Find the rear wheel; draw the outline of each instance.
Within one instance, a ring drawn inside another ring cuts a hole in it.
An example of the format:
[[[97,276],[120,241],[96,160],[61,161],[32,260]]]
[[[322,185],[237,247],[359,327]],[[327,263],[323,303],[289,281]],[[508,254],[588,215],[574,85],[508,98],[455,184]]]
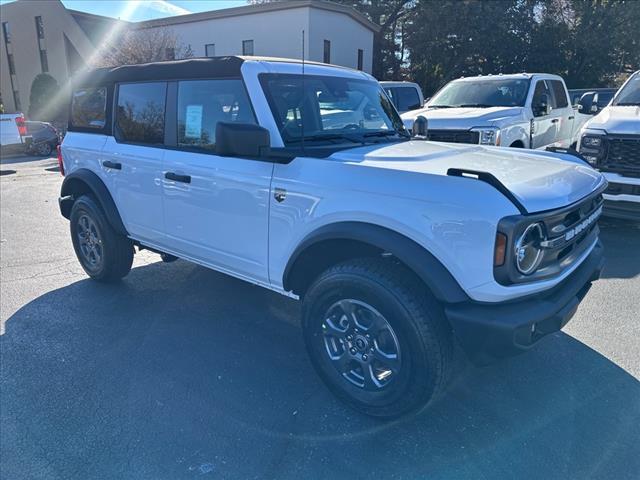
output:
[[[328,269],[311,286],[303,300],[303,327],[306,346],[316,371],[334,393],[354,408],[368,415],[383,417],[394,417],[419,409],[444,388],[452,354],[452,340],[442,314],[441,307],[426,288],[408,271],[386,259],[362,259],[347,262]]]
[[[112,228],[102,210],[91,196],[83,195],[74,202],[70,217],[70,229],[75,252],[83,268],[88,275],[95,280],[107,282],[117,281],[129,273],[133,260],[133,244],[130,239],[118,233]]]

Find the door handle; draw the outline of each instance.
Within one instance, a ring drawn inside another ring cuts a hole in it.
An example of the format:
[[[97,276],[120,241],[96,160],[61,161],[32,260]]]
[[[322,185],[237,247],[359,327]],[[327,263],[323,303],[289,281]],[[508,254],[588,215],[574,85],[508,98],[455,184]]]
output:
[[[569,115],[568,120],[572,120],[576,117],[573,116],[570,116]]]
[[[169,180],[185,183],[191,183],[191,176],[187,175],[180,175],[173,172],[169,172],[165,173],[165,178]]]
[[[552,118],[551,123],[558,123],[559,121],[559,119],[555,118],[557,119],[553,119]]]
[[[107,168],[117,170],[121,170],[122,168],[122,164],[118,162],[105,161],[101,163],[103,164],[102,165]]]
[[[286,190],[281,188],[276,188],[274,191],[274,198],[278,203],[282,203],[286,198]]]

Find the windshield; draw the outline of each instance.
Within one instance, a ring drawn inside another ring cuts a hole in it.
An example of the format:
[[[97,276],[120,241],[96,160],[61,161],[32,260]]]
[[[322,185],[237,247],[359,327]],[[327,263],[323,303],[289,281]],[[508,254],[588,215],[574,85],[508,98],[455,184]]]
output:
[[[626,84],[621,90],[618,94],[613,102],[613,105],[622,106],[628,105],[629,106],[636,106],[640,105],[640,74],[636,73]]]
[[[304,142],[335,143],[339,142],[362,143],[366,141],[382,141],[382,139],[404,138],[408,135],[399,116],[385,93],[377,82],[339,77],[305,75],[303,80],[302,75],[276,74],[262,74],[260,78],[272,112],[277,124],[285,145],[297,145],[301,143],[304,135]]]
[[[499,106],[505,107],[516,106],[524,106],[529,88],[530,81],[526,79],[484,79],[480,80],[457,80],[448,84],[438,92],[430,102],[428,106],[432,108],[477,107],[481,108]]]

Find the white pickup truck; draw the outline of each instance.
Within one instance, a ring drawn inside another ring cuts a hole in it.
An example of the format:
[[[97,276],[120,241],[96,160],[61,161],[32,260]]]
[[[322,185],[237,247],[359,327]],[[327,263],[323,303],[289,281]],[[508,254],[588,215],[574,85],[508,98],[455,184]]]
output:
[[[541,149],[552,147],[568,148],[574,146],[581,127],[589,118],[590,111],[578,105],[572,106],[563,78],[555,75],[522,73],[517,74],[461,78],[448,83],[430,99],[425,108],[408,112],[401,116],[406,128],[412,128],[415,119],[421,115],[428,120],[428,139],[435,141]]]
[[[609,182],[608,187],[604,194],[605,204],[604,212],[609,216],[640,221],[640,71],[635,71],[616,94],[611,103],[585,124],[581,132],[579,151],[587,161],[602,172]]]
[[[26,126],[24,117],[22,113],[15,113],[13,114],[0,114],[0,148],[2,148],[3,152],[10,149],[23,149],[23,138],[26,134]]]

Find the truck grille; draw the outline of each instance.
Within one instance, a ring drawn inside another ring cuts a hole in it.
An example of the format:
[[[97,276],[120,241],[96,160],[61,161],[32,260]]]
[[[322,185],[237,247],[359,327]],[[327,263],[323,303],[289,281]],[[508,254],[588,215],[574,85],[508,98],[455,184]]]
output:
[[[615,137],[607,136],[607,148],[605,156],[599,163],[601,169],[607,171],[612,171],[632,176],[640,176],[640,137]]]
[[[479,132],[474,132],[467,130],[434,130],[428,129],[427,136],[428,140],[438,142],[461,143],[479,144]]]

